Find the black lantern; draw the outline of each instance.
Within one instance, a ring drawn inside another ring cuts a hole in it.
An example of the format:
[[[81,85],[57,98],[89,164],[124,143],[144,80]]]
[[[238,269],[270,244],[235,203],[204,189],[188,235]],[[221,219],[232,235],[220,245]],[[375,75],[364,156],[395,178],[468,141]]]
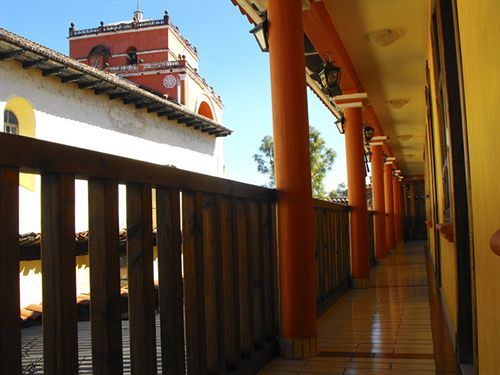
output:
[[[330,97],[333,97],[341,94],[342,92],[340,86],[341,73],[341,69],[333,64],[328,60],[322,64],[315,74],[315,79],[320,83],[323,94],[324,93]]]
[[[342,113],[339,118],[335,121],[335,125],[336,125],[340,134],[344,134],[345,132],[345,118],[343,113]]]
[[[264,12],[261,14],[262,22],[258,24],[251,30],[250,29],[250,33],[252,33],[256,39],[263,53],[264,52],[269,52],[268,37],[268,27],[267,12]]]
[[[364,127],[363,131],[365,142],[366,143],[368,143],[372,138],[374,134],[374,128],[366,124]]]

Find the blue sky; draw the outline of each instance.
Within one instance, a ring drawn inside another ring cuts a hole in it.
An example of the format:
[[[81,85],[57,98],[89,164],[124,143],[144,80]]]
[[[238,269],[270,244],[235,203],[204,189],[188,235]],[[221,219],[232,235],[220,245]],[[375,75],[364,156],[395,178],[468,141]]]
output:
[[[161,19],[166,8],[169,12],[172,22],[178,26],[182,34],[198,48],[200,59],[200,72],[221,96],[225,105],[223,123],[235,132],[225,140],[225,155],[227,178],[260,185],[267,179],[257,171],[253,156],[257,151],[261,138],[272,133],[272,121],[268,54],[262,53],[249,31],[251,26],[247,20],[229,0],[140,0],[140,7],[147,19]],[[78,29],[98,26],[99,20],[108,23],[131,19],[137,0],[0,0],[0,27],[20,35],[64,54],[68,54],[68,28],[72,21]],[[329,146],[337,152],[337,159],[325,182],[326,191],[332,190],[341,182],[346,182],[345,151],[344,139],[338,132],[334,124],[334,118],[308,88],[309,123],[320,131]]]

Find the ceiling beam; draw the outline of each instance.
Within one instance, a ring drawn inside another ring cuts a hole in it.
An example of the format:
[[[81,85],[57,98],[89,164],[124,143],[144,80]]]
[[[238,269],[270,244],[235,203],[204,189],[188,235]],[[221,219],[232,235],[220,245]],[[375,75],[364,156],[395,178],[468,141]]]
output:
[[[61,76],[61,81],[64,83],[76,82],[86,76],[84,75],[86,74],[76,74],[68,76],[62,77]]]
[[[0,53],[0,60],[9,60],[14,59],[18,57],[24,53],[25,51],[24,49],[21,49],[12,51],[6,52],[4,52]]]
[[[42,70],[42,75],[45,76],[49,76],[56,75],[68,69],[66,66],[58,66],[60,67],[56,67],[45,69]]]

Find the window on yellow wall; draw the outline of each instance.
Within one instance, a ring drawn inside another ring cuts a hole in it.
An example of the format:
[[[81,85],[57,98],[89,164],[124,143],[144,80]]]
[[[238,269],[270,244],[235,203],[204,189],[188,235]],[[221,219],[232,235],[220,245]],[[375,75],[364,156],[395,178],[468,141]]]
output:
[[[3,131],[8,133],[30,137],[35,137],[36,133],[35,114],[33,107],[27,99],[19,96],[11,97],[6,104],[3,115],[4,119]],[[35,191],[35,175],[22,173],[20,175],[19,182],[21,186],[31,191]]]
[[[16,115],[11,111],[9,110],[5,110],[4,113],[4,132],[12,134],[19,134],[19,122]]]

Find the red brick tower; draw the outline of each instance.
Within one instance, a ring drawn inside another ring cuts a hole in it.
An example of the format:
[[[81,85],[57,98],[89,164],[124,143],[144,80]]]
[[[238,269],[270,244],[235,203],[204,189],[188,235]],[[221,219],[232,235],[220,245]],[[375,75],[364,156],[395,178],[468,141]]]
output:
[[[171,24],[167,10],[161,20],[145,20],[141,11],[136,10],[132,20],[108,24],[101,23],[99,27],[88,29],[76,30],[73,23],[69,29],[70,57],[97,68],[127,79],[150,91],[186,106],[193,111],[218,121],[222,113],[222,103],[220,98],[198,73],[198,55],[196,47],[192,46],[188,40],[182,36],[177,27]]]

